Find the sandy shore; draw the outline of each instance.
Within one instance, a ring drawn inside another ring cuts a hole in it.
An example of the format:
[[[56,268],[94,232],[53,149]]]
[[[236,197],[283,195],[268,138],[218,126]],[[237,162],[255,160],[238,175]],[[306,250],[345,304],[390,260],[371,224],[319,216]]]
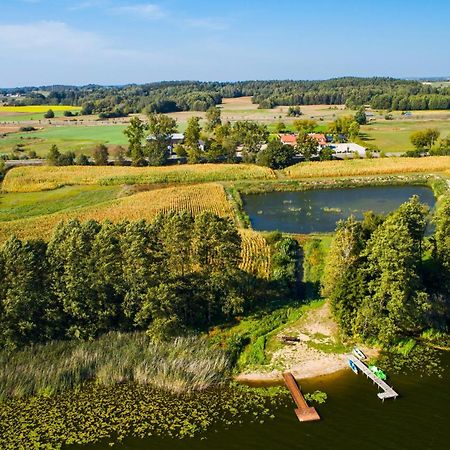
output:
[[[284,345],[273,353],[269,364],[260,368],[256,371],[250,371],[239,374],[234,380],[242,383],[273,382],[282,380],[282,373],[288,371],[292,373],[296,379],[314,378],[349,369],[346,349],[340,343],[337,326],[332,317],[328,303],[324,303],[321,307],[311,311],[297,323],[281,331],[278,338],[283,334],[297,337],[301,340],[293,345]],[[377,350],[362,346],[361,349],[370,357],[377,355]],[[341,353],[335,352],[333,348],[342,348]]]

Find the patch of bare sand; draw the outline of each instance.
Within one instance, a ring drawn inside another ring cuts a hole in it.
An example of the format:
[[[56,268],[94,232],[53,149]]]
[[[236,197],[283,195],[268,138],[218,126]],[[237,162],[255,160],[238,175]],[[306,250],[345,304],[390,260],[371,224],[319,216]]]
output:
[[[284,345],[272,353],[270,363],[257,372],[239,374],[236,378],[240,382],[277,381],[282,379],[282,373],[287,371],[292,372],[295,378],[299,379],[312,378],[330,374],[348,368],[347,354],[350,349],[346,347],[340,342],[337,325],[333,320],[328,302],[319,307],[311,310],[296,323],[279,332],[278,339],[283,335],[299,337],[301,341],[291,345]],[[369,356],[377,355],[377,350],[364,347],[361,349]]]

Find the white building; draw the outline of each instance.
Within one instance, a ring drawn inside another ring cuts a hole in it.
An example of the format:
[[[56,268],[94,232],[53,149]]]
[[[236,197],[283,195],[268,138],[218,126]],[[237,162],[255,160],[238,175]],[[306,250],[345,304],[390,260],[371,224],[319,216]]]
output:
[[[358,144],[354,143],[335,143],[330,145],[330,147],[335,155],[350,155],[356,153],[358,153],[360,157],[365,157],[366,153],[366,148]]]

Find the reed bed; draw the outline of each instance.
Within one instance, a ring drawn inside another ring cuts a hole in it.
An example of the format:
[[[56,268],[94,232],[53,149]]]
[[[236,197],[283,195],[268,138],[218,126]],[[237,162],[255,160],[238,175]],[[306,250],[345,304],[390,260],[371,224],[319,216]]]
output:
[[[226,197],[224,189],[219,183],[206,183],[205,184],[170,187],[142,192],[129,196],[109,201],[96,205],[67,212],[63,212],[6,222],[0,222],[0,240],[6,239],[13,234],[22,239],[31,238],[49,238],[54,228],[59,222],[77,218],[82,221],[90,219],[100,221],[109,220],[113,222],[119,222],[125,220],[139,220],[143,219],[150,221],[159,213],[165,213],[171,211],[187,211],[195,215],[205,211],[210,211],[222,217],[234,217],[232,208]]]
[[[120,383],[131,382],[141,385],[146,385],[175,393],[183,393],[203,390],[222,383],[231,365],[228,356],[223,350],[210,348],[204,339],[196,336],[188,337],[178,337],[172,341],[160,343],[154,342],[144,333],[127,333],[111,332],[96,340],[88,342],[70,341],[55,342],[43,345],[39,345],[10,353],[5,350],[0,353],[0,398],[17,398],[34,395],[43,395],[48,396],[78,387],[84,383],[92,380],[100,386],[110,386]]]
[[[134,167],[96,166],[33,167],[26,167],[14,168],[7,173],[2,188],[4,192],[34,192],[53,189],[68,185],[90,185],[94,184],[107,185],[170,183],[204,182],[261,179],[275,179],[275,173],[271,169],[254,165],[244,164],[200,164],[198,165],[187,165],[156,167],[146,167],[142,168]]]
[[[450,171],[450,156],[435,156],[437,157],[415,158],[393,157],[388,158],[366,159],[359,159],[340,161],[304,162],[288,168],[284,172],[288,177],[293,179],[300,178],[310,178],[356,176],[362,176],[384,174],[389,174],[445,172]]]

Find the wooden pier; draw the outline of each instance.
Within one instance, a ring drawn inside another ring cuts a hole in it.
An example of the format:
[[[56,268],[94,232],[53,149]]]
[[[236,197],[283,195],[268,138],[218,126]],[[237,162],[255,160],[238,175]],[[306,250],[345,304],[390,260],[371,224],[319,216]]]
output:
[[[380,392],[376,395],[382,400],[394,398],[395,399],[398,395],[395,390],[391,387],[385,382],[378,377],[360,360],[352,355],[347,356],[351,362],[363,373],[376,384],[379,388],[383,390],[383,392]]]
[[[300,388],[292,374],[293,373],[283,373],[283,377],[286,385],[291,393],[293,399],[297,406],[295,412],[300,422],[312,421],[316,421],[321,419],[314,407],[309,407],[300,389]]]

